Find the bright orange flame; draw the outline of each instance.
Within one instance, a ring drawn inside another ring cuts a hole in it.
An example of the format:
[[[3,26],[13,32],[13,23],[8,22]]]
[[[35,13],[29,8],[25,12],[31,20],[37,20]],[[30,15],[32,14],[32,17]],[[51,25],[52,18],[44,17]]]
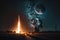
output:
[[[18,23],[17,27],[18,25],[16,32],[16,33],[20,33],[21,30],[20,25],[21,27],[20,22],[20,16],[18,16]]]

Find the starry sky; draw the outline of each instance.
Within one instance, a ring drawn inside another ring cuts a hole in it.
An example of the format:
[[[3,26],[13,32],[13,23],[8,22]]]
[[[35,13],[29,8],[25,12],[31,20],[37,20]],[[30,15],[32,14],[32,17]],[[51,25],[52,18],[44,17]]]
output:
[[[15,23],[15,21],[17,18],[18,14],[24,16],[25,14],[24,12],[25,8],[24,10],[25,7],[24,6],[26,2],[26,0],[19,0],[21,1],[15,0],[1,0],[0,3],[0,31],[9,30],[12,28],[13,23]],[[55,31],[55,27],[57,31],[60,31],[60,1],[58,0],[31,0],[32,2],[31,3],[33,4],[33,1],[35,3],[39,2],[43,4],[45,6],[46,10],[45,17],[43,21],[43,27],[44,31]],[[23,19],[24,17],[23,18],[22,16],[22,20],[25,20]],[[25,18],[26,18],[27,17],[25,17]],[[25,23],[25,22],[24,21],[24,23]]]

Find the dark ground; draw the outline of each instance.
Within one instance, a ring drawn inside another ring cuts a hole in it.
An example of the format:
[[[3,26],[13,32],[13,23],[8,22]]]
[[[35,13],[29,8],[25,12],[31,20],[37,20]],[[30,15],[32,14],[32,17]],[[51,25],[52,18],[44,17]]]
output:
[[[60,40],[60,32],[42,32],[36,33],[38,32],[33,33],[25,34],[27,35],[22,34],[18,34],[5,32],[0,32],[0,40]]]

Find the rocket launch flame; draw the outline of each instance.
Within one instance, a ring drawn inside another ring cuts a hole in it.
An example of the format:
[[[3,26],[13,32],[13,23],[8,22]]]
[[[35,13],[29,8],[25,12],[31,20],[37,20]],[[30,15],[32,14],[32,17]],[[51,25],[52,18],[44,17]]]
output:
[[[20,33],[21,30],[20,25],[21,27],[20,22],[20,16],[18,14],[18,23],[16,33]]]

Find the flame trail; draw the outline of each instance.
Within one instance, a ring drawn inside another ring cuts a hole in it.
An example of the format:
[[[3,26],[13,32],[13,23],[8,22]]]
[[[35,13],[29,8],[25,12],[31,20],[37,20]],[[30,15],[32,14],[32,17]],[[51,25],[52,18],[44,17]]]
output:
[[[18,14],[18,26],[16,32],[16,33],[20,33],[21,29],[20,31],[20,16]]]

